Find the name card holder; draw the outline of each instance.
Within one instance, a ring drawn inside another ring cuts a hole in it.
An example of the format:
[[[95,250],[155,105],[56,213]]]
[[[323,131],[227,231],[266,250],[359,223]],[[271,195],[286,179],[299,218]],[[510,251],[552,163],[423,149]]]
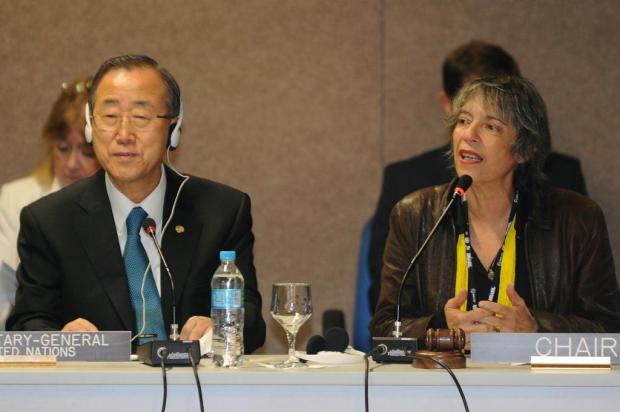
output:
[[[26,355],[10,355],[6,356],[0,356],[0,366],[56,366],[56,356],[50,355],[34,355],[30,356]]]
[[[611,370],[611,358],[607,356],[603,357],[585,357],[563,356],[531,356],[531,368],[534,370],[545,370],[568,369],[602,369]]]

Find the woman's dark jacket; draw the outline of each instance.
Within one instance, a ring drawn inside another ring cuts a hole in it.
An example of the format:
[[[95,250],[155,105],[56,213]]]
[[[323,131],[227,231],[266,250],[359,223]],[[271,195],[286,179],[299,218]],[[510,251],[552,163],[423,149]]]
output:
[[[603,214],[599,206],[589,198],[567,190],[545,187],[534,195],[528,192],[522,193],[518,219],[523,225],[518,233],[525,238],[516,243],[524,246],[531,304],[529,308],[538,323],[538,332],[620,332],[620,296],[608,234]],[[452,183],[420,190],[405,197],[394,207],[390,219],[390,230],[385,250],[379,301],[370,328],[373,336],[390,336],[394,326],[398,290],[403,274],[412,258],[447,204],[452,194]],[[455,209],[453,207],[441,224],[406,281],[401,299],[401,321],[404,336],[423,336],[433,315],[443,312],[444,305],[455,293],[456,249]]]

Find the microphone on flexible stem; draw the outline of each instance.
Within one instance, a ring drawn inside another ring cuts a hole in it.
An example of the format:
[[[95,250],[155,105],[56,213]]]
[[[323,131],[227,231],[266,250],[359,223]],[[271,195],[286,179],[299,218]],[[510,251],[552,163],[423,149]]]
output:
[[[462,175],[457,181],[452,197],[433,227],[423,243],[411,261],[406,270],[401,281],[397,298],[397,309],[395,325],[395,330],[392,332],[394,337],[399,338],[403,335],[400,329],[401,324],[400,317],[401,298],[405,283],[408,276],[419,257],[436,231],[439,225],[443,220],[446,214],[456,199],[462,197],[467,189],[471,186],[472,178],[468,175]]]
[[[381,345],[387,345],[388,349],[377,357],[372,357],[376,361],[412,362],[412,356],[417,349],[418,339],[403,338],[401,330],[401,319],[400,314],[401,298],[405,283],[413,267],[431,239],[450,208],[457,198],[461,198],[472,183],[472,178],[468,175],[463,175],[457,180],[453,194],[450,200],[428,235],[410,262],[405,272],[401,281],[397,297],[395,328],[392,333],[393,338],[373,338],[373,343],[377,343]],[[390,355],[390,345],[394,345],[395,355]],[[405,340],[412,342],[401,342]]]
[[[169,338],[174,341],[179,340],[179,331],[178,324],[176,320],[176,303],[174,282],[170,270],[164,257],[156,237],[156,223],[152,218],[146,217],[142,223],[142,227],[147,234],[151,237],[155,245],[161,260],[161,262],[167,274],[171,284],[172,294],[172,322],[170,326],[170,334]]]
[[[170,333],[169,340],[157,341],[153,341],[142,344],[137,347],[137,354],[140,361],[152,366],[157,366],[161,364],[162,360],[165,365],[171,365],[188,366],[192,365],[192,358],[195,364],[200,363],[200,347],[198,341],[180,341],[179,336],[178,325],[176,321],[176,302],[175,297],[174,282],[169,268],[164,257],[156,237],[156,225],[154,220],[147,216],[142,223],[142,228],[152,239],[160,256],[161,262],[170,280],[172,292],[172,322],[170,326]]]

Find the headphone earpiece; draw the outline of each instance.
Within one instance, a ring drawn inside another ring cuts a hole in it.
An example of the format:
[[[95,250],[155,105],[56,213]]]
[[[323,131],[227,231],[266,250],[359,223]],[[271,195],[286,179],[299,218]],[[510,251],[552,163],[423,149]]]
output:
[[[320,352],[326,350],[326,342],[324,337],[319,335],[313,335],[308,341],[306,347],[306,353],[310,355],[318,354]]]
[[[85,105],[85,127],[84,131],[85,139],[88,144],[92,144],[92,125],[89,104],[88,101]]]
[[[326,351],[344,352],[347,348],[349,344],[349,337],[347,332],[344,328],[340,327],[332,327],[325,333]]]
[[[169,136],[168,143],[167,147],[171,150],[173,150],[177,148],[180,142],[181,134],[181,128],[183,117],[183,104],[184,103],[180,102],[179,111],[176,122],[172,131]]]

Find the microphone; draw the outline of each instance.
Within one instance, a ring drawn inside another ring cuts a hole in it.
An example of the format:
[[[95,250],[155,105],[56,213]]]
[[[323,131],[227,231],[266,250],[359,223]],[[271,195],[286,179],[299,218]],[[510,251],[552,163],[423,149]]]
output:
[[[344,328],[340,327],[333,327],[325,332],[326,349],[327,351],[342,352],[346,350],[349,345],[349,337],[347,332]]]
[[[143,230],[150,236],[154,243],[158,252],[162,264],[169,278],[172,291],[172,322],[170,326],[170,340],[147,342],[137,347],[137,354],[140,361],[152,366],[158,366],[163,359],[164,365],[171,365],[188,366],[192,365],[192,358],[195,364],[200,363],[200,347],[198,341],[179,341],[179,329],[176,320],[176,302],[174,286],[174,282],[169,268],[164,257],[156,237],[156,223],[152,218],[146,217],[142,223]]]
[[[410,362],[414,359],[412,356],[422,342],[421,338],[403,338],[402,333],[400,329],[402,325],[400,315],[401,298],[405,283],[409,274],[435,232],[456,199],[461,198],[472,183],[472,178],[468,175],[462,175],[457,181],[451,198],[428,235],[417,252],[411,260],[405,272],[401,281],[397,297],[396,316],[394,332],[392,332],[393,338],[373,338],[373,343],[383,344],[388,346],[387,351],[378,357],[373,356],[373,360],[377,361]],[[393,351],[390,350],[390,343],[395,346]]]
[[[146,217],[142,223],[142,228],[152,239],[159,255],[163,266],[164,267],[170,281],[172,292],[172,322],[170,326],[170,334],[169,338],[174,341],[179,339],[178,323],[176,321],[176,303],[174,282],[170,270],[164,257],[156,237],[156,223],[152,218]]]
[[[345,328],[345,317],[343,311],[339,309],[328,309],[323,312],[322,319],[322,327],[323,335],[327,334],[327,331],[335,327]]]
[[[349,344],[349,337],[347,331],[341,327],[335,326],[327,330],[324,336],[318,335],[312,336],[308,341],[306,348],[306,354],[316,354],[322,351],[339,352],[345,352]]]
[[[320,335],[313,335],[308,341],[306,347],[306,354],[313,355],[326,350],[326,342],[324,337]]]

